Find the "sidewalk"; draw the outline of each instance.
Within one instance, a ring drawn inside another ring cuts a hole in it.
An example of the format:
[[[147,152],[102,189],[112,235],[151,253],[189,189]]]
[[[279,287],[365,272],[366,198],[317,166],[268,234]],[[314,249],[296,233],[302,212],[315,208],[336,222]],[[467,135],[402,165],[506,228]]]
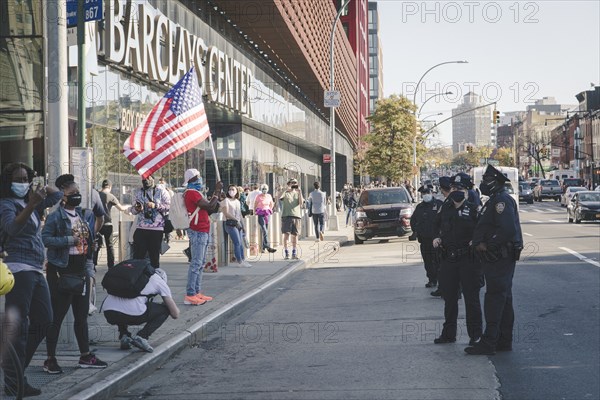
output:
[[[83,369],[78,367],[79,356],[72,327],[64,324],[61,331],[68,334],[70,344],[59,344],[57,359],[64,372],[59,375],[51,375],[44,372],[42,368],[46,355],[45,343],[41,344],[26,372],[29,383],[33,386],[41,388],[43,394],[35,399],[109,399],[141,376],[146,375],[175,353],[192,345],[200,339],[217,331],[226,319],[243,311],[250,302],[260,298],[264,290],[285,280],[295,272],[310,266],[313,262],[354,237],[352,227],[347,228],[343,227],[337,232],[326,232],[325,241],[317,242],[312,238],[299,241],[299,260],[283,260],[283,246],[278,246],[276,254],[265,253],[247,260],[254,266],[250,269],[231,266],[220,267],[218,273],[203,273],[203,293],[215,299],[201,306],[183,305],[188,268],[188,262],[182,251],[188,245],[187,241],[170,241],[171,248],[161,259],[161,267],[168,273],[168,282],[181,313],[177,320],[169,319],[150,338],[150,343],[154,348],[154,353],[146,353],[136,349],[125,351],[119,349],[117,328],[108,324],[102,314],[96,313],[89,317],[89,328],[91,351],[110,365],[105,369]],[[100,283],[106,270],[104,258],[100,257],[96,279],[97,300],[96,304],[99,309],[106,295]],[[134,334],[138,330],[133,326],[131,330]]]

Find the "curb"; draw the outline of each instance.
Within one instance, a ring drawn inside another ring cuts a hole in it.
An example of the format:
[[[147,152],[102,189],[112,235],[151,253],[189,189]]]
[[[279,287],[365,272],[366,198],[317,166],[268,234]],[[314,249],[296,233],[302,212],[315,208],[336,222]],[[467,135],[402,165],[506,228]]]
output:
[[[66,399],[79,400],[92,400],[109,399],[143,376],[146,376],[148,371],[155,369],[173,355],[195,343],[201,338],[213,333],[207,330],[208,326],[221,323],[235,314],[242,312],[258,298],[263,297],[263,292],[278,283],[287,282],[296,272],[309,268],[325,251],[317,253],[306,260],[300,260],[235,300],[228,303],[192,325],[176,336],[156,347],[153,353],[145,353],[134,360],[130,360],[130,356],[124,358],[113,365],[117,372],[112,372],[105,376],[97,374],[90,378],[94,379],[94,383],[90,386],[85,380],[51,399],[53,400],[62,400]],[[337,242],[340,247],[348,242],[348,238],[338,237],[331,242]]]

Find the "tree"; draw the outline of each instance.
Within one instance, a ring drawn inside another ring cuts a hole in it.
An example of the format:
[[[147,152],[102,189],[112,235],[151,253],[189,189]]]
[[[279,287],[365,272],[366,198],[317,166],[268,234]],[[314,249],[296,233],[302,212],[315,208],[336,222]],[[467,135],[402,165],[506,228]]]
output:
[[[366,170],[370,176],[384,176],[390,181],[400,182],[404,177],[413,175],[412,158],[413,140],[415,133],[415,119],[414,115],[415,105],[404,96],[393,95],[388,98],[379,100],[377,108],[373,114],[368,119],[371,125],[371,133],[365,136],[365,141],[368,145],[365,157]]]
[[[512,148],[502,147],[498,149],[497,148],[496,156],[495,154],[494,159],[498,161],[502,167],[503,166],[514,167],[514,163]]]
[[[545,160],[549,159],[549,155],[547,151],[550,148],[552,140],[549,133],[543,132],[539,134],[531,134],[525,137],[520,146],[521,149],[524,153],[533,158],[538,170],[541,172],[543,180],[545,178],[545,171],[541,160]]]

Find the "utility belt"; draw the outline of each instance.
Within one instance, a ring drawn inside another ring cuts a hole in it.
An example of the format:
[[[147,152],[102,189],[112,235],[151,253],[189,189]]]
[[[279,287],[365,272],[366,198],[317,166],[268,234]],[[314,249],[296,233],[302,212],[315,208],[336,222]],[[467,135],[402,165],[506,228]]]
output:
[[[441,251],[440,252],[440,257],[444,260],[455,260],[461,257],[466,256],[472,255],[472,249],[468,245],[464,247],[440,247]]]
[[[523,247],[512,242],[508,242],[500,245],[487,245],[487,251],[483,252],[478,252],[479,257],[483,262],[487,262],[491,263],[499,261],[501,259],[511,259],[517,262],[520,258],[520,255]]]

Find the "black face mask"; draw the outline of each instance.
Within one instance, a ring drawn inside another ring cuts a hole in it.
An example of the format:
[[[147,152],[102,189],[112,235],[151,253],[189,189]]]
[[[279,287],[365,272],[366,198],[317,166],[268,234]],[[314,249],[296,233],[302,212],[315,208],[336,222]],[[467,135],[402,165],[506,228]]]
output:
[[[454,191],[449,194],[449,198],[453,201],[457,203],[459,203],[465,200],[465,193],[462,191]]]
[[[77,193],[75,194],[73,194],[66,196],[67,198],[66,204],[70,206],[76,207],[80,205],[82,200],[82,198],[81,194]]]
[[[498,185],[497,181],[495,180],[488,181],[484,178],[480,184],[479,188],[480,188],[481,193],[484,195],[489,196],[497,191],[499,186]]]

